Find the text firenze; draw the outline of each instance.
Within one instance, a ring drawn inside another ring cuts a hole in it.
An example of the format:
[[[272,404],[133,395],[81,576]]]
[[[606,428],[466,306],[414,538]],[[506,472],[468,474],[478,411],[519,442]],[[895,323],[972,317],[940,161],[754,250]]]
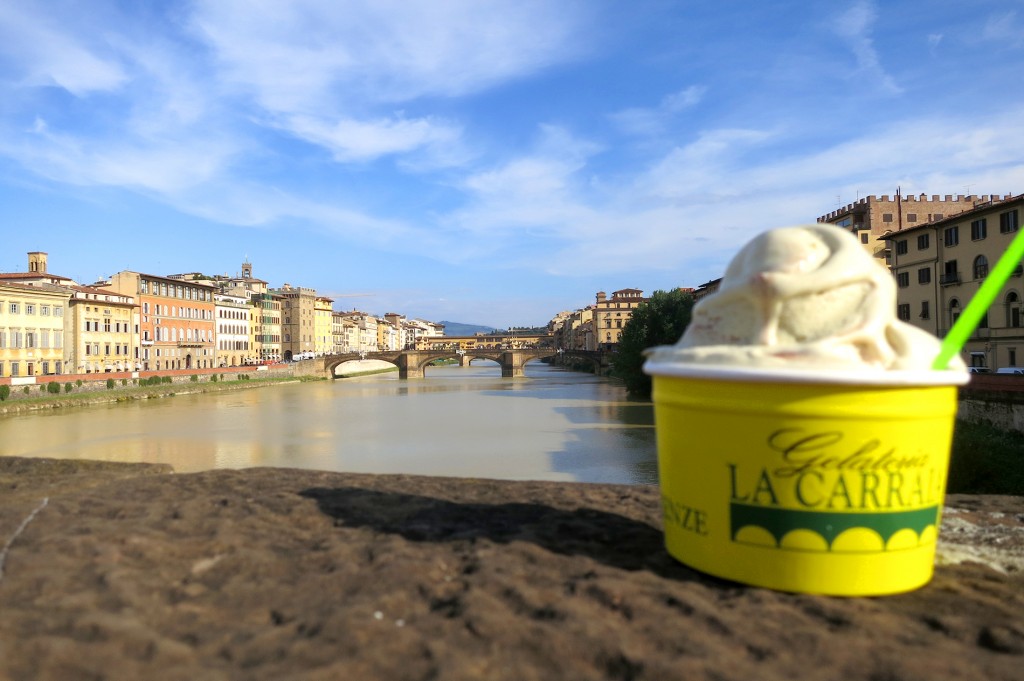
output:
[[[915,508],[939,503],[945,483],[927,454],[912,456],[900,455],[875,439],[864,442],[852,442],[840,431],[810,432],[799,429],[784,429],[772,433],[766,440],[767,447],[781,456],[782,465],[752,470],[727,463],[730,474],[732,501],[751,505],[774,506],[797,506],[810,509],[857,510]]]

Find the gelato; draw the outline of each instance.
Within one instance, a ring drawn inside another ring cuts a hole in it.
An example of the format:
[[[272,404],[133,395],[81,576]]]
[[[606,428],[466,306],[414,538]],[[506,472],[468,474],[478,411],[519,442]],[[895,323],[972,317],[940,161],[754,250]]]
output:
[[[901,371],[929,370],[940,348],[938,338],[896,318],[896,290],[892,274],[867,253],[851,233],[832,225],[821,224],[776,229],[760,234],[741,249],[728,266],[717,291],[694,306],[692,321],[677,345],[650,349],[648,358],[655,363],[689,363],[770,368]],[[963,363],[954,359],[949,368],[963,370]]]

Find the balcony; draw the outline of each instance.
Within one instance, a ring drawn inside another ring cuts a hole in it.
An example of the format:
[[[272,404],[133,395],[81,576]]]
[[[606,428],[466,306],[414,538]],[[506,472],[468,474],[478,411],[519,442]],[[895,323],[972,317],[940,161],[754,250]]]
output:
[[[140,341],[141,346],[153,346],[154,344],[154,340],[145,339]]]
[[[177,341],[177,347],[182,348],[201,348],[206,347],[206,343],[201,342],[197,341]]]
[[[1019,265],[1012,271],[1011,276],[1016,277],[1021,277],[1024,272],[1024,265]]]
[[[945,286],[956,285],[960,283],[961,281],[959,272],[951,272],[947,273],[941,274],[939,280],[940,285]]]

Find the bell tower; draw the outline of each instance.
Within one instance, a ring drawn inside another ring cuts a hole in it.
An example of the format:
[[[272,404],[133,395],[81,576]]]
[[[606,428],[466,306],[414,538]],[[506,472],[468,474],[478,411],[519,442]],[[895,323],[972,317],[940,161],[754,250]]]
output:
[[[29,272],[34,273],[45,273],[47,270],[47,253],[43,252],[28,252],[28,258]]]

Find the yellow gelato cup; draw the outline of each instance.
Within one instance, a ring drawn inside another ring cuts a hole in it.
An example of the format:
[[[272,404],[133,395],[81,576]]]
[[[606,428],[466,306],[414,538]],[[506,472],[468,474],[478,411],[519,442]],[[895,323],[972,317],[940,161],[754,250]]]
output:
[[[892,372],[872,378],[852,373],[691,366],[648,361],[644,370],[652,376],[666,547],[674,558],[702,572],[743,583],[787,591],[849,596],[890,594],[916,589],[931,580],[957,402],[957,386],[969,378],[958,372]]]

